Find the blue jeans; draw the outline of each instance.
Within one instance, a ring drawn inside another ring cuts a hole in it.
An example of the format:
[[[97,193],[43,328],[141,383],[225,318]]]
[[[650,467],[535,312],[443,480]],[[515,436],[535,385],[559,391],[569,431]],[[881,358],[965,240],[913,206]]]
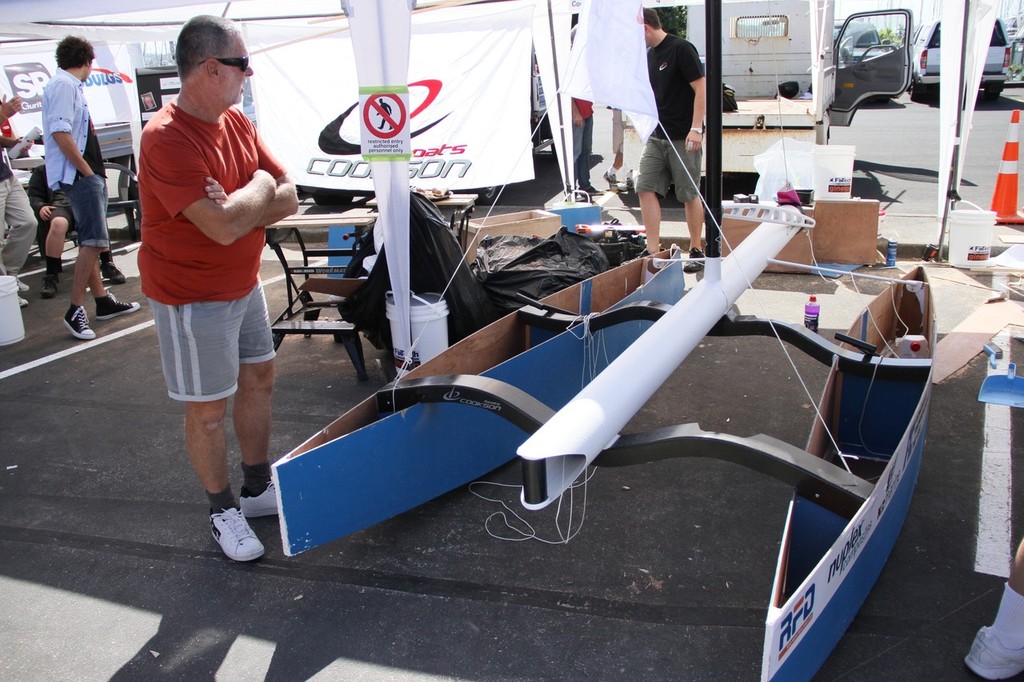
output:
[[[575,153],[574,165],[577,188],[591,187],[590,172],[590,161],[592,153],[593,135],[593,116],[583,120],[583,126],[573,125],[573,145]]]

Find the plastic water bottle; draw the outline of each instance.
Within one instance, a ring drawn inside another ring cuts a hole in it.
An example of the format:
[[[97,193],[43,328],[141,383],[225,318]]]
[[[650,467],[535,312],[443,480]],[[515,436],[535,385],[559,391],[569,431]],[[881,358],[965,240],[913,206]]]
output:
[[[887,247],[886,262],[885,260],[886,267],[895,267],[896,263],[898,243],[896,240],[888,240]]]
[[[820,306],[815,296],[811,295],[804,307],[804,326],[814,332],[818,331],[820,311]]]

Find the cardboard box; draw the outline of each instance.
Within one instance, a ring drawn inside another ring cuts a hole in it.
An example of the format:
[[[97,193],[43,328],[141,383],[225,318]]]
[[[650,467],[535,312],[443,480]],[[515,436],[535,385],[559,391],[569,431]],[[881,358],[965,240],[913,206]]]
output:
[[[469,243],[465,251],[466,263],[472,262],[475,258],[480,241],[487,236],[501,235],[536,236],[547,238],[557,233],[563,223],[561,217],[553,213],[542,210],[531,210],[499,215],[495,215],[477,220],[469,220],[467,239]]]
[[[875,200],[849,199],[818,201],[810,208],[804,208],[804,213],[816,219],[816,226],[806,234],[799,234],[778,254],[777,259],[806,265],[835,263],[873,265],[877,259],[878,221],[879,202]],[[758,226],[754,223],[726,218],[723,222],[723,234],[722,255],[727,256],[730,250],[729,245],[735,247]],[[799,269],[778,265],[768,265],[766,272],[806,272]]]

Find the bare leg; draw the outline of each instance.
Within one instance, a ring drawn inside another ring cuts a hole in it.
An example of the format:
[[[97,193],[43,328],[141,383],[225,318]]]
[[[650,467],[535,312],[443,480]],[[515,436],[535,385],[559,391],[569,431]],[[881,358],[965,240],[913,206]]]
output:
[[[684,203],[685,210],[685,214],[689,235],[691,249],[695,248],[699,249],[702,248],[702,235],[704,227],[704,211],[702,202],[700,196]]]
[[[45,255],[54,258],[61,258],[67,233],[69,225],[67,220],[63,218],[52,218],[45,241]]]
[[[250,465],[268,461],[269,442],[271,429],[271,398],[274,381],[274,364],[273,360],[256,364],[242,364],[239,368],[238,390],[235,396],[233,410],[233,420],[236,436],[239,442],[243,462]]]
[[[102,283],[98,263],[98,257],[103,248],[83,246],[79,248],[79,254],[76,263],[72,282],[71,303],[77,306],[83,305],[85,291],[87,286],[91,289],[94,297],[99,298],[106,295],[106,291]]]
[[[645,227],[647,248],[648,252],[652,254],[660,252],[660,233],[661,211],[660,201],[656,192],[646,191],[640,191],[638,195],[640,203],[642,221]]]
[[[227,405],[227,399],[208,402],[186,402],[185,430],[186,446],[191,463],[205,490],[209,493],[217,493],[226,489],[229,484],[227,465],[226,442],[224,423]]]
[[[1024,541],[1023,539],[1016,553],[1008,582],[1009,587],[1018,594],[1024,595]]]

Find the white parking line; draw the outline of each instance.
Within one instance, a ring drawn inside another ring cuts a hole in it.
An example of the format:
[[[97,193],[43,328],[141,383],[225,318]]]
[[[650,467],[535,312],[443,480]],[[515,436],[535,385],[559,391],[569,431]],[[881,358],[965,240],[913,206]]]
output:
[[[979,509],[976,548],[975,572],[1007,578],[1015,545],[1011,533],[1011,485],[1012,475],[1011,464],[1012,434],[1010,413],[1011,407],[986,402],[981,472],[981,483],[979,489]],[[1005,330],[993,337],[992,346],[1001,350],[1003,357],[994,369],[989,366],[989,375],[1005,375],[1009,356],[1009,331]]]
[[[0,372],[0,381],[7,378],[81,352],[86,351],[118,339],[140,332],[152,326],[155,322],[151,319],[147,321],[111,334],[100,337],[91,341],[85,342],[64,350]],[[283,280],[285,275],[279,275],[261,282],[264,288],[269,285]]]

